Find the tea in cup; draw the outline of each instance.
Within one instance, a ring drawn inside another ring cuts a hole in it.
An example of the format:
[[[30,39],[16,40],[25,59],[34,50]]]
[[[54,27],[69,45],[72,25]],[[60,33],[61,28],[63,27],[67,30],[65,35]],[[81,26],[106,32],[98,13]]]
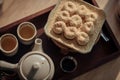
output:
[[[34,40],[36,36],[37,32],[35,25],[30,22],[24,22],[20,24],[17,29],[17,33],[20,40],[23,44],[27,45],[31,44]]]
[[[16,37],[12,34],[11,33],[7,33],[7,34],[2,35],[0,39],[0,48],[3,53],[8,56],[12,56],[16,54],[18,49],[18,41]]]
[[[60,66],[63,72],[65,72],[69,73],[75,71],[77,67],[77,61],[74,57],[70,56],[65,56],[67,57],[63,57],[60,62]]]

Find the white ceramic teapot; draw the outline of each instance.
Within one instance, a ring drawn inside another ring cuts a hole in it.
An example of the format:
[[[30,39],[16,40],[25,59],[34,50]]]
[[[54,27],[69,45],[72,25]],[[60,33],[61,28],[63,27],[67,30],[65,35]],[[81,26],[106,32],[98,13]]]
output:
[[[30,52],[29,52],[23,56],[19,62],[20,63],[14,64],[13,64],[3,61],[0,60],[0,68],[9,69],[11,69],[17,71],[21,79],[22,80],[51,80],[54,74],[54,66],[53,62],[50,57],[43,52],[42,47],[42,40],[38,38],[35,40],[35,44],[33,50]]]

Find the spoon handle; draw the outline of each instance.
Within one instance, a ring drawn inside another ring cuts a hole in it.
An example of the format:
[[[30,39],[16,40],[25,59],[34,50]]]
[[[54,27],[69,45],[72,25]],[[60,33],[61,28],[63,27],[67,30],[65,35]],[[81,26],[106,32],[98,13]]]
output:
[[[103,39],[107,42],[109,41],[109,39],[103,32],[102,30],[101,33],[102,34],[100,34]]]

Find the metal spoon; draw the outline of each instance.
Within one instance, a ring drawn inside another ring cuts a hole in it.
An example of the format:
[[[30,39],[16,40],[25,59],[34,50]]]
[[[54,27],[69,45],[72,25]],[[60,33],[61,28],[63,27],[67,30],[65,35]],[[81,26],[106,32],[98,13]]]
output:
[[[101,33],[102,34],[100,34],[103,39],[107,42],[109,41],[109,39],[103,32],[102,30]]]

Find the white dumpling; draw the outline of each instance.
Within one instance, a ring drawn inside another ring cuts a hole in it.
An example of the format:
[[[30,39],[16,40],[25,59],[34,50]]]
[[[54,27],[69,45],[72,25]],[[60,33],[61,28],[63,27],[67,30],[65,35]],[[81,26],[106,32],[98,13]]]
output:
[[[63,21],[65,22],[69,21],[70,15],[68,11],[61,11],[58,13],[57,20],[58,21]]]
[[[70,14],[74,14],[77,10],[77,8],[75,4],[73,2],[69,1],[68,2],[67,1],[63,7],[63,10],[65,10],[69,12]]]
[[[86,22],[86,24],[85,22],[81,28],[81,30],[89,34],[92,34],[94,30],[94,26],[93,22]]]
[[[79,15],[83,18],[84,18],[88,11],[87,7],[83,5],[80,5],[78,8],[78,12],[77,10],[78,15]]]
[[[73,15],[70,19],[70,26],[73,26],[78,27],[82,25],[82,18],[78,15]]]
[[[66,26],[66,24],[62,21],[57,21],[59,22],[55,22],[52,29],[54,33],[59,34],[63,33],[64,29]]]
[[[66,39],[74,39],[76,36],[75,32],[78,30],[74,27],[67,27],[64,32],[64,35]]]
[[[77,41],[77,43],[80,45],[86,45],[89,41],[89,37],[87,33],[83,32],[79,32],[77,35],[77,39],[76,37]]]
[[[93,21],[91,22],[97,21],[95,20],[99,17],[98,16],[96,13],[90,12],[86,14],[85,18],[85,22],[86,22]]]

